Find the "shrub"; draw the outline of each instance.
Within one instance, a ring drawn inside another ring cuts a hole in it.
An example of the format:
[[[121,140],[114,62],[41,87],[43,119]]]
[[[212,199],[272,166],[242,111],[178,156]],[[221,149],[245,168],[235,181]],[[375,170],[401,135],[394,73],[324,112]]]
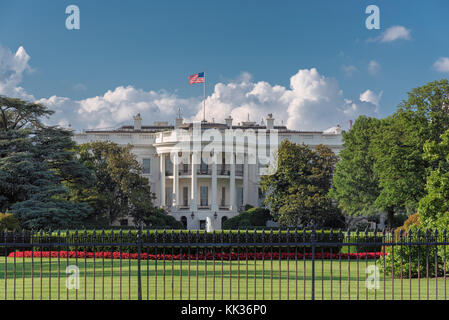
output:
[[[163,253],[163,247],[155,248],[151,243],[170,243],[175,245],[165,248],[166,253],[179,253],[181,246],[177,246],[178,243],[224,243],[223,247],[216,247],[217,251],[231,253],[246,250],[236,245],[225,245],[230,243],[234,244],[247,242],[252,243],[266,243],[267,246],[248,247],[249,252],[261,251],[286,252],[296,250],[293,246],[287,247],[285,243],[296,241],[310,241],[311,231],[296,230],[272,230],[268,231],[264,230],[230,230],[208,233],[204,231],[172,230],[144,230],[142,234],[143,252],[150,253]],[[137,252],[137,246],[128,244],[136,242],[137,238],[137,230],[119,231],[115,230],[101,231],[90,231],[67,231],[63,233],[38,233],[33,235],[33,243],[43,245],[35,246],[35,250],[41,251],[62,250],[110,251],[119,251],[133,253]],[[342,233],[326,231],[316,231],[316,241],[342,243],[344,238]],[[323,247],[318,244],[315,252],[329,252],[331,247]],[[298,252],[311,252],[311,246],[297,247]],[[46,246],[45,243],[69,243],[69,246]],[[340,253],[341,245],[332,246],[332,253]],[[84,243],[96,243],[95,247],[81,245]],[[110,243],[122,243],[124,244],[111,246]],[[72,245],[74,243],[81,243],[79,247]],[[191,252],[198,249],[191,246]],[[200,247],[199,251],[204,251],[204,247]],[[184,248],[184,252],[188,249]],[[205,249],[210,250],[210,247]]]
[[[161,209],[159,209],[151,215],[145,219],[145,225],[153,229],[183,229],[183,224],[179,221],[177,221],[174,217],[167,214]]]
[[[251,208],[247,210],[234,217],[229,219],[224,222],[222,228],[231,230],[251,228],[254,227],[266,227],[266,222],[272,218],[268,209],[264,208]]]
[[[424,278],[428,272],[429,277],[440,276],[444,274],[444,268],[445,246],[427,245],[419,245],[416,243],[426,243],[440,241],[439,236],[429,230],[423,232],[419,229],[421,225],[418,214],[413,214],[403,223],[405,224],[394,231],[394,241],[398,243],[393,246],[387,246],[385,249],[388,255],[378,261],[378,266],[388,275],[393,274],[397,276],[410,277],[415,278],[419,276]]]
[[[402,230],[403,237],[407,235],[411,227],[416,226],[416,227],[420,227],[421,225],[418,213],[414,213],[416,214],[411,215],[404,221],[403,225],[395,229],[395,237],[396,241],[400,240],[401,232]]]
[[[9,231],[17,231],[19,228],[19,221],[15,215],[7,213],[0,213],[0,232]]]

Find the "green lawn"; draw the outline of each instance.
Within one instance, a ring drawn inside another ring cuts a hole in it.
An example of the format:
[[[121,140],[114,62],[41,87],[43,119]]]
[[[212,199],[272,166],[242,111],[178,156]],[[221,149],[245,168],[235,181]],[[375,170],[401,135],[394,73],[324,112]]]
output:
[[[241,262],[215,261],[215,279],[213,261],[190,261],[190,278],[188,261],[146,261],[142,262],[142,289],[143,299],[275,299],[311,299],[312,262],[307,260],[304,273],[304,260],[294,261],[257,261]],[[137,260],[123,260],[120,279],[120,260],[104,260],[104,273],[102,259],[91,259],[59,259],[54,259],[26,258],[12,258],[0,257],[0,299],[81,299],[137,299]],[[365,261],[343,261],[333,261],[315,262],[315,299],[385,299],[392,299],[392,284],[394,284],[394,299],[401,299],[401,284],[403,299],[410,299],[410,288],[413,299],[427,299],[427,295],[432,299],[441,299],[445,298],[445,279],[411,280],[411,287],[409,279],[399,280],[381,276],[379,290],[365,290]],[[65,284],[66,278],[65,269],[67,265],[77,265],[80,270],[80,290],[67,290]],[[5,282],[5,265],[7,269],[7,276]],[[374,261],[368,261],[368,265],[372,265]]]

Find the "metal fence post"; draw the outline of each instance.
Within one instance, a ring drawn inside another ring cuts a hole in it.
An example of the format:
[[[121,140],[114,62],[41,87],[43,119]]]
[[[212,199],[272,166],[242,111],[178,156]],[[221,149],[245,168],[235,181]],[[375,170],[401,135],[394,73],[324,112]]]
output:
[[[314,300],[315,300],[315,227],[313,224],[311,234],[311,241],[312,259],[312,278],[311,291],[312,289],[311,295],[312,293],[311,299]]]
[[[137,232],[137,250],[138,248],[137,257],[137,270],[138,276],[137,274],[138,286],[138,300],[142,300],[142,291],[141,272],[141,249],[142,245],[141,238],[142,227],[139,227],[138,231]]]

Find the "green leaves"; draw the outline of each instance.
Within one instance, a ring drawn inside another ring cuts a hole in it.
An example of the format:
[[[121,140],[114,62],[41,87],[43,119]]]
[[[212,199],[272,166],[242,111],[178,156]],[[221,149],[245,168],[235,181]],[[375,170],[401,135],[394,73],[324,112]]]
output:
[[[378,177],[374,172],[374,165],[375,159],[372,153],[371,146],[373,140],[380,128],[381,121],[375,118],[371,118],[360,116],[355,122],[352,130],[343,134],[344,149],[339,154],[340,160],[337,164],[335,173],[333,177],[333,188],[330,192],[331,197],[338,200],[338,207],[345,213],[351,215],[369,215],[375,212],[374,202],[380,193]]]
[[[426,188],[427,195],[420,200],[418,213],[423,225],[430,228],[435,228],[433,227],[444,229],[449,225],[449,141],[449,129],[441,137],[441,142],[428,142],[424,147],[425,153],[424,158],[433,162],[436,168],[431,172],[427,179]]]
[[[40,118],[48,116],[54,113],[53,111],[47,109],[44,105],[36,103],[31,103],[15,98],[11,98],[3,96],[0,96],[0,131],[19,130],[27,127],[40,128],[44,127],[41,122]]]
[[[339,206],[346,214],[367,214],[378,211],[385,211],[388,215],[388,221],[391,226],[395,214],[403,212],[411,213],[417,210],[419,201],[426,195],[426,180],[432,170],[439,166],[439,159],[444,153],[444,147],[439,145],[443,133],[449,129],[449,84],[447,80],[443,79],[412,90],[408,95],[408,99],[402,102],[395,114],[382,120],[372,119],[361,117],[355,122],[354,127],[350,132],[344,134],[344,149],[340,154],[341,160],[337,165],[337,169],[333,181],[334,188],[331,192],[331,196],[339,201]]]
[[[261,184],[262,191],[266,193],[265,203],[270,209],[275,219],[283,226],[307,226],[313,223],[318,226],[337,227],[342,225],[340,213],[333,207],[332,202],[328,194],[330,187],[332,174],[338,157],[326,146],[318,146],[314,151],[305,145],[300,145],[284,140],[279,147],[277,157],[277,170],[274,174],[262,177]]]
[[[96,220],[99,218],[107,218],[109,223],[113,223],[117,218],[132,216],[136,224],[142,224],[156,214],[156,209],[152,202],[156,196],[151,192],[148,180],[141,176],[142,169],[131,151],[132,147],[130,145],[123,147],[111,142],[95,142],[81,145],[78,148],[80,160],[84,165],[95,173],[95,183],[90,187],[78,194],[80,199],[85,196],[84,200],[90,203],[94,210],[96,216],[90,218]]]

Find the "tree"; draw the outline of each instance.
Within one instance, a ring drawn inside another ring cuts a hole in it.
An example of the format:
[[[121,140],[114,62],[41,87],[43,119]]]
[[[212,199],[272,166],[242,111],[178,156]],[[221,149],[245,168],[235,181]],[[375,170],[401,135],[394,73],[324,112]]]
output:
[[[69,188],[62,183],[66,181],[88,181],[92,174],[76,160],[74,152],[69,149],[74,146],[71,137],[71,133],[58,129],[46,128],[37,130],[25,129],[0,131],[0,206],[3,211],[9,210],[18,216],[22,227],[29,229],[36,229],[63,228],[80,226],[90,209],[85,203],[71,202]]]
[[[331,199],[328,195],[331,184],[331,179],[337,158],[330,148],[320,145],[314,151],[305,145],[299,145],[284,139],[279,148],[277,154],[277,169],[274,174],[263,177],[261,181],[262,192],[266,193],[265,203],[270,209],[274,218],[283,226],[308,226],[313,223],[318,227],[331,227],[343,225],[342,217],[337,208],[333,206]]]
[[[78,146],[78,151],[81,162],[95,173],[96,182],[93,186],[84,190],[78,194],[78,199],[89,203],[94,210],[95,216],[91,217],[93,221],[98,221],[105,217],[110,225],[119,218],[126,216],[132,216],[137,224],[141,224],[150,218],[156,211],[153,202],[155,195],[151,192],[148,179],[141,176],[142,169],[135,157],[131,152],[132,146],[128,145],[123,147],[111,142],[93,142]]]
[[[381,123],[379,119],[360,116],[355,122],[353,128],[348,132],[343,132],[343,149],[339,155],[340,159],[336,166],[335,172],[333,176],[333,187],[330,192],[330,196],[338,201],[338,207],[345,213],[349,215],[371,215],[376,212],[375,202],[380,192],[378,177],[374,174],[374,167],[375,159],[371,150],[372,141],[379,130]]]
[[[18,130],[24,128],[31,126],[35,128],[41,128],[43,126],[40,120],[43,117],[49,116],[55,112],[38,103],[27,102],[20,99],[0,96],[0,131]]]
[[[437,165],[435,162],[423,159],[423,147],[426,142],[434,141],[438,143],[441,135],[449,128],[449,84],[447,79],[430,83],[412,90],[408,95],[408,99],[402,102],[394,115],[385,119],[373,142],[373,153],[375,157],[374,173],[379,179],[380,192],[375,203],[378,208],[387,211],[387,223],[391,226],[394,215],[403,211],[411,213],[416,211],[419,201],[425,194],[425,185],[429,170]]]
[[[40,117],[53,113],[41,105],[10,98],[0,97],[0,210],[13,212],[19,219],[22,227],[28,229],[36,229],[63,228],[80,226],[90,209],[86,203],[74,203],[70,198],[69,184],[88,184],[92,179],[91,173],[76,159],[73,150],[75,144],[72,140],[72,133],[65,130],[43,126],[40,121]]]
[[[421,199],[419,203],[419,208],[418,212],[420,220],[423,226],[427,228],[435,228],[446,229],[449,225],[449,130],[442,135],[440,143],[432,142],[428,142],[424,147],[425,152],[424,157],[425,159],[434,163],[438,163],[437,167],[432,171],[427,179],[426,188],[427,195]]]

